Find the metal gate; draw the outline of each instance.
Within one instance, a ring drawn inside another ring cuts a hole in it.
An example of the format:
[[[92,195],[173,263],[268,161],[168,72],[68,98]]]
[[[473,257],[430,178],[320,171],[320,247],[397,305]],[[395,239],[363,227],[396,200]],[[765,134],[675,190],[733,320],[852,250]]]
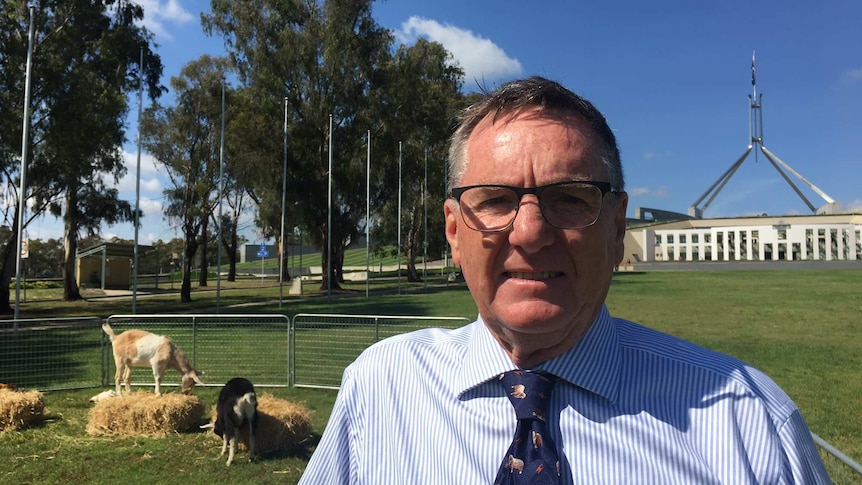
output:
[[[105,321],[118,333],[133,327],[170,337],[179,348],[183,350],[207,386],[221,386],[231,378],[239,376],[246,377],[260,387],[285,387],[289,385],[289,318],[282,314],[156,314],[152,315],[112,315]],[[132,376],[133,385],[154,385],[151,368],[134,369]],[[111,346],[107,344],[103,353],[103,368],[112,370],[103,380],[104,385],[113,385],[114,367]],[[163,379],[163,386],[178,386],[180,379],[174,371],[168,371]]]
[[[301,314],[294,315],[291,327],[291,384],[298,387],[312,387],[338,389],[344,369],[368,346],[386,337],[411,331],[431,327],[459,327],[469,322],[467,318],[456,317],[398,316],[374,315],[316,314]]]

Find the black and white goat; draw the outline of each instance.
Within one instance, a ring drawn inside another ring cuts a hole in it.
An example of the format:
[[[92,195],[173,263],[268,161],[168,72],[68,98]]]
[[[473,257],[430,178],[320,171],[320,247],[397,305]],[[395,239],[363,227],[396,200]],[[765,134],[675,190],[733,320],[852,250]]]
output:
[[[217,415],[214,427],[214,433],[223,439],[222,456],[229,447],[227,465],[230,466],[233,461],[242,428],[248,426],[249,448],[249,461],[253,461],[255,456],[255,437],[259,416],[257,410],[257,401],[254,386],[248,379],[237,377],[228,381],[220,392],[217,404]]]

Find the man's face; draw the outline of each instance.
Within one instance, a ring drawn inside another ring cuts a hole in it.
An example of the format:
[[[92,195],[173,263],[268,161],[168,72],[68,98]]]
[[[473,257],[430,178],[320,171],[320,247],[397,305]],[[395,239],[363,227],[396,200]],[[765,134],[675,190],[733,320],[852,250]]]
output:
[[[453,261],[461,266],[463,274],[481,315],[505,348],[524,345],[547,355],[540,362],[561,353],[576,343],[593,321],[605,299],[615,265],[622,259],[627,199],[626,194],[608,194],[604,195],[600,216],[594,225],[582,229],[560,230],[544,221],[536,195],[525,195],[511,228],[495,233],[484,233],[472,230],[465,225],[456,202],[450,199],[445,206],[447,238],[452,248]],[[487,117],[477,126],[467,143],[467,168],[459,185],[498,184],[520,187],[532,187],[571,180],[609,181],[599,156],[600,139],[581,118],[527,110],[493,121]]]

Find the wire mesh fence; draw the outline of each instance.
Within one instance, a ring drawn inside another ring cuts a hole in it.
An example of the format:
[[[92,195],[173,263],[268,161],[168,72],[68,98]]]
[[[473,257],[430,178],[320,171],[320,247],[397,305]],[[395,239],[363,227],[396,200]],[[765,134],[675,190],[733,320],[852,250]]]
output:
[[[389,336],[429,327],[455,327],[464,325],[469,320],[458,317],[390,316],[380,315],[308,314],[301,313],[294,316],[291,326],[292,342],[291,357],[292,385],[299,387],[315,387],[337,389],[340,384],[343,371],[365,348],[378,341]]]
[[[96,317],[0,320],[0,383],[11,384],[21,388],[45,390],[59,390],[98,387],[102,381],[101,350],[101,320]]]
[[[862,466],[824,440],[812,432],[812,436],[817,446],[822,460],[829,474],[832,483],[836,485],[858,485],[862,484]]]
[[[310,387],[338,389],[344,369],[368,346],[389,336],[429,327],[457,327],[466,324],[468,319],[452,317],[322,314],[298,314],[291,320],[283,314],[169,314],[165,315],[113,315],[106,320],[117,333],[134,328],[168,336],[185,352],[208,386],[220,386],[232,377],[244,376],[260,387]],[[114,368],[111,345],[101,328],[102,320],[96,317],[0,320],[0,383],[13,384],[17,387],[47,391],[113,386]],[[812,435],[834,485],[862,485],[862,466],[816,435]],[[151,368],[133,369],[132,384],[136,386],[155,386]],[[179,386],[180,376],[171,371],[163,378],[163,387]]]
[[[117,333],[134,328],[170,337],[177,346],[185,353],[193,367],[199,372],[202,380],[209,386],[220,386],[233,377],[243,376],[261,387],[285,387],[289,385],[289,318],[282,314],[167,314],[163,315],[114,315],[105,320]],[[135,368],[132,374],[132,385],[142,386],[155,385],[151,368]],[[110,344],[107,344],[103,357],[106,366],[111,369],[110,376],[102,384],[109,385],[114,383],[114,367]],[[177,373],[170,371],[162,379],[162,386],[179,386],[180,378]]]

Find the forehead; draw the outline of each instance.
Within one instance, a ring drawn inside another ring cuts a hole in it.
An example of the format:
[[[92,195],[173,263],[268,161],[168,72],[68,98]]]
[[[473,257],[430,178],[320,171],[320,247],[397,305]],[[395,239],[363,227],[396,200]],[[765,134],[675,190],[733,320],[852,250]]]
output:
[[[469,137],[466,152],[466,165],[462,183],[546,184],[564,180],[583,179],[604,180],[599,138],[581,116],[574,114],[530,110],[503,115],[495,119],[491,116],[486,117],[478,124]]]

